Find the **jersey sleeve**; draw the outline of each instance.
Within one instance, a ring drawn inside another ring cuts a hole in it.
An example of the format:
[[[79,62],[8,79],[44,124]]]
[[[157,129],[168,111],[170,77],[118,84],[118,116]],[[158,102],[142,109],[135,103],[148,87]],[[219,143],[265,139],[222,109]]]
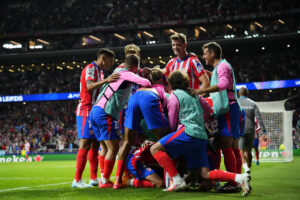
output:
[[[195,58],[192,59],[192,65],[191,65],[193,73],[195,74],[195,78],[196,76],[197,78],[201,76],[201,75],[205,73],[205,71],[203,67],[203,66],[199,60],[195,57]]]
[[[177,127],[178,123],[179,104],[179,102],[177,98],[174,94],[171,94],[169,98],[167,106],[168,110],[168,116],[170,129],[171,131],[175,131]]]
[[[217,72],[219,80],[218,86],[221,92],[221,90],[229,89],[230,87],[230,81],[228,80],[232,79],[231,71],[229,67],[226,63],[221,63],[217,69]]]
[[[97,80],[97,79],[96,75],[97,77],[96,68],[95,66],[91,64],[92,65],[88,65],[86,69],[86,71],[85,78],[86,76],[86,81],[91,81],[96,82]]]

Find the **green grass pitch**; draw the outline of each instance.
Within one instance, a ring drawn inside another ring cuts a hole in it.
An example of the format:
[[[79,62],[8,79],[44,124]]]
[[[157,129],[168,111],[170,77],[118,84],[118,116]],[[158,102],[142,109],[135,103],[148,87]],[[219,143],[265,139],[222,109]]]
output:
[[[154,199],[178,200],[199,199],[211,199],[216,200],[245,198],[249,199],[261,199],[265,200],[272,199],[282,199],[287,200],[291,199],[300,200],[300,156],[295,156],[293,162],[287,163],[263,163],[259,166],[254,165],[252,168],[252,179],[251,183],[253,190],[250,196],[246,197],[242,197],[240,193],[236,194],[224,194],[213,192],[204,193],[194,189],[175,193],[170,193],[162,192],[161,189],[142,189],[128,188],[119,190],[107,189],[100,189],[96,187],[84,189],[71,188],[71,183],[73,180],[75,168],[75,161],[52,161],[25,163],[0,163],[0,199],[78,199],[128,199],[132,200],[139,199],[143,200]],[[89,166],[88,163],[82,179],[88,180],[89,176]],[[114,176],[115,170],[112,174]]]

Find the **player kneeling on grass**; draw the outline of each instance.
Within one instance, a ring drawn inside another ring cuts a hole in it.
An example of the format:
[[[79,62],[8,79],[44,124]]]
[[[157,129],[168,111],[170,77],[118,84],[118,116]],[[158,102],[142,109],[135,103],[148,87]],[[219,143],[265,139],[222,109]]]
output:
[[[166,108],[167,100],[166,95],[164,91],[163,80],[163,73],[159,69],[155,69],[157,70],[154,76],[154,71],[150,73],[150,78],[153,84],[151,88],[141,88],[134,94],[130,97],[126,113],[125,126],[125,131],[123,144],[120,148],[118,155],[118,162],[116,176],[116,180],[114,186],[115,189],[118,189],[122,187],[122,177],[125,165],[126,160],[135,137],[138,133],[138,130],[140,126],[142,118],[146,123],[148,128],[154,136],[155,135],[158,139],[164,135],[169,132],[168,123],[166,118],[163,113],[164,104]]]
[[[134,176],[134,178],[127,181],[127,185],[130,185],[139,188],[139,187],[144,188],[151,188],[155,187],[159,188],[163,186],[164,182],[158,175],[150,166],[153,165],[158,165],[157,161],[154,159],[150,151],[150,147],[155,143],[151,142],[144,142],[142,146],[136,150],[129,154],[126,164],[126,167],[130,174]]]
[[[175,131],[164,137],[152,146],[150,150],[153,156],[169,175],[173,179],[173,183],[166,189],[163,191],[176,191],[186,188],[186,184],[184,180],[180,175],[177,170],[172,159],[184,155],[189,169],[196,169],[201,170],[201,176],[203,180],[218,181],[235,181],[243,185],[244,193],[242,194],[246,195],[250,193],[251,189],[249,182],[250,180],[250,174],[237,174],[219,170],[209,171],[208,165],[209,166],[206,152],[207,146],[207,135],[205,132],[203,114],[203,110],[200,101],[201,96],[191,96],[188,91],[189,80],[186,74],[179,71],[174,71],[169,78],[169,83],[173,91],[169,97],[168,106],[169,121],[170,129]],[[177,129],[178,122],[179,120],[180,124]]]
[[[118,134],[118,125],[117,120],[118,120],[120,111],[122,110],[127,103],[130,95],[133,83],[146,87],[149,87],[151,84],[149,80],[140,77],[136,75],[138,68],[139,62],[139,58],[135,55],[130,55],[125,58],[125,68],[122,68],[115,72],[120,74],[118,81],[104,85],[101,92],[98,97],[96,102],[91,111],[91,121],[93,130],[96,137],[98,141],[104,141],[104,145],[106,146],[107,150],[104,161],[104,169],[103,176],[99,184],[99,188],[108,188],[114,186],[110,180],[110,176],[114,167],[116,157],[119,147],[120,138]]]

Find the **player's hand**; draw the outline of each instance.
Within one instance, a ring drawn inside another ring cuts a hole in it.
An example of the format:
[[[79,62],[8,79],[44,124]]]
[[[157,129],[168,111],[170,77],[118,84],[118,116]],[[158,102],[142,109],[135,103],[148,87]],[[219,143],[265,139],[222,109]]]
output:
[[[147,140],[145,140],[142,145],[142,148],[144,148],[154,143],[154,142]]]
[[[267,141],[268,138],[266,134],[265,133],[262,137],[263,141]]]
[[[195,96],[205,93],[201,90],[203,89],[190,89],[189,92],[190,95]]]
[[[108,83],[115,82],[119,79],[120,75],[119,73],[114,73],[116,74],[113,74],[106,78],[106,79]]]

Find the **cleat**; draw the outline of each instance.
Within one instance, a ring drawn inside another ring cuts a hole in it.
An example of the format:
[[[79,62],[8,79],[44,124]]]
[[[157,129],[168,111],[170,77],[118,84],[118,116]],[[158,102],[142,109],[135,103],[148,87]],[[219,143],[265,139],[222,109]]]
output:
[[[115,182],[113,186],[113,189],[120,189],[126,187],[122,184],[117,182]]]
[[[250,174],[246,173],[247,174],[242,174],[242,181],[241,185],[243,190],[242,195],[243,196],[247,196],[251,193],[252,187],[250,186],[250,182],[251,178]]]
[[[235,186],[231,184],[229,182],[225,184],[217,189],[216,191],[222,193],[237,193],[241,191],[239,187],[238,189],[238,186]]]
[[[256,161],[256,165],[259,166],[259,161]]]
[[[100,180],[97,178],[96,179],[92,180],[94,179],[90,179],[89,184],[91,186],[97,186],[98,185]]]
[[[92,187],[90,185],[85,183],[83,180],[79,180],[78,183],[75,179],[72,183],[72,187],[75,188],[87,188]]]
[[[173,192],[183,190],[187,188],[187,186],[184,180],[183,180],[178,183],[172,183],[169,188],[163,190],[164,192],[168,192],[175,191]]]
[[[97,187],[102,188],[112,188],[113,187],[113,183],[109,180],[107,183],[101,183],[101,181],[99,182],[99,186]]]

